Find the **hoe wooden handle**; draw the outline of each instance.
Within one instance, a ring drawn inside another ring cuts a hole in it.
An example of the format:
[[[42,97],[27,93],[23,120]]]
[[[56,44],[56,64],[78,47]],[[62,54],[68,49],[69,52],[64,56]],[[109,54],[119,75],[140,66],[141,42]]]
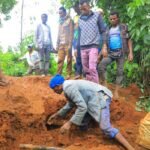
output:
[[[20,146],[20,150],[62,150],[64,149],[53,147],[49,147],[37,145],[27,144],[20,144],[19,148]]]

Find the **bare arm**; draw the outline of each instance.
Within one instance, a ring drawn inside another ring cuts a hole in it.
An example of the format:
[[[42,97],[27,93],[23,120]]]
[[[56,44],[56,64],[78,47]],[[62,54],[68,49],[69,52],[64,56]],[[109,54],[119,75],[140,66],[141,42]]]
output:
[[[128,60],[131,61],[133,60],[133,51],[132,42],[130,38],[128,41],[129,54],[128,55]]]
[[[106,37],[106,26],[101,15],[99,15],[98,22],[98,24],[99,30],[102,36],[103,45],[102,48],[102,55],[105,57],[107,57],[107,50]],[[100,56],[99,55],[99,57],[100,57]]]
[[[65,106],[58,111],[57,114],[62,117],[66,117],[65,116],[73,107],[74,106],[73,103],[69,102],[67,102]]]

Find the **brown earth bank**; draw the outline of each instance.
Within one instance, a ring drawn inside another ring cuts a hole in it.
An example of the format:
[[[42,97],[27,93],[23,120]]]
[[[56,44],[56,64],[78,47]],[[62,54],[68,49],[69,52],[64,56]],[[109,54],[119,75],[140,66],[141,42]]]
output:
[[[113,139],[109,139],[103,135],[98,126],[93,120],[87,131],[80,131],[79,128],[73,128],[69,136],[62,136],[59,132],[59,126],[63,124],[67,119],[57,121],[56,124],[51,127],[46,126],[46,120],[48,116],[54,113],[58,110],[64,105],[66,101],[63,95],[57,95],[50,89],[48,85],[50,77],[31,76],[29,77],[6,77],[9,81],[9,85],[5,87],[0,87],[0,150],[19,150],[20,144],[44,145],[48,147],[56,147],[61,148],[67,150],[125,150],[122,146]],[[122,88],[120,91],[120,97],[119,101],[113,100],[111,106],[111,119],[113,126],[117,127],[127,139],[136,149],[142,150],[142,148],[137,146],[136,140],[138,133],[138,129],[141,119],[145,116],[145,112],[135,112],[135,104],[139,97],[141,93],[137,86],[133,84],[127,88]],[[113,90],[113,85],[109,85],[109,88]]]

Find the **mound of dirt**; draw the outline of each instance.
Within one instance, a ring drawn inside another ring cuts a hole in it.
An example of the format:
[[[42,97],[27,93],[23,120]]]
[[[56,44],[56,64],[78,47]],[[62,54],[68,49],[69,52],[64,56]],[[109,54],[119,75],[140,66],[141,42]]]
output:
[[[50,147],[57,147],[62,148],[66,150],[119,150],[124,149],[123,147],[113,140],[111,140],[104,136],[99,129],[98,127],[94,122],[86,132],[81,131],[77,128],[73,129],[70,135],[70,138],[66,137],[61,137],[59,133],[59,127],[67,120],[58,120],[57,124],[51,128],[46,127],[46,120],[49,115],[51,115],[61,108],[65,103],[66,101],[64,96],[55,94],[48,86],[48,84],[50,77],[43,77],[34,76],[30,77],[17,78],[13,77],[7,77],[10,83],[7,87],[0,87],[0,150],[19,150],[19,145],[23,144],[44,145]],[[135,142],[138,132],[138,128],[140,121],[145,115],[145,113],[137,112],[135,110],[135,103],[140,95],[140,91],[134,84],[129,87],[120,90],[121,96],[119,101],[113,101],[111,107],[111,116],[112,124],[117,127],[133,146],[137,146]],[[110,86],[110,88],[114,86]]]

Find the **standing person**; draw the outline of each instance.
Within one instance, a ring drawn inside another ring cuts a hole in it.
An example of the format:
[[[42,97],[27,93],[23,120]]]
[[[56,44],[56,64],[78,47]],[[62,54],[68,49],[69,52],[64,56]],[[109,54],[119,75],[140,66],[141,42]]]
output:
[[[78,79],[82,77],[82,72],[83,74],[82,69],[81,54],[80,48],[79,37],[79,29],[78,24],[80,13],[79,4],[78,2],[73,6],[75,7],[73,7],[75,11],[77,14],[74,18],[74,34],[73,41],[74,55],[76,59],[75,68],[75,79]]]
[[[104,50],[102,50],[102,53],[104,57],[102,61],[100,63],[98,68],[99,72],[100,80],[102,84],[106,84],[106,79],[105,81],[106,75],[106,71],[107,65],[111,64],[114,61],[116,61],[117,65],[117,70],[116,85],[114,94],[114,98],[117,99],[119,98],[118,92],[120,85],[123,79],[123,70],[125,59],[125,55],[128,51],[128,60],[130,61],[134,60],[133,59],[132,42],[130,38],[128,28],[126,24],[123,24],[119,22],[119,16],[118,12],[111,12],[109,18],[111,25],[112,26],[108,27],[106,34],[107,33],[106,38],[107,36],[107,48]]]
[[[103,38],[103,45],[105,45],[105,28],[103,20],[100,14],[96,12],[91,11],[90,6],[88,0],[81,0],[79,6],[80,6],[81,14],[79,21],[80,40],[81,56],[83,68],[83,72],[84,71],[86,75],[86,79],[94,82],[97,83],[99,82],[97,70],[98,52],[99,43],[100,39],[100,34],[102,34]]]
[[[79,126],[83,125],[82,124],[85,120],[87,115],[90,117],[94,118],[96,122],[98,122],[101,129],[102,129],[103,133],[107,135],[108,137],[116,139],[119,142],[125,147],[129,150],[134,150],[134,149],[121,134],[118,129],[115,128],[111,125],[110,120],[110,109],[109,109],[111,101],[112,95],[111,91],[105,87],[95,83],[85,80],[69,80],[65,81],[63,77],[60,75],[56,75],[56,76],[52,78],[49,85],[56,93],[60,94],[63,92],[68,101],[66,105],[48,119],[48,123],[52,123],[53,119],[55,119],[60,116],[61,117],[65,117],[70,110],[75,107],[76,109],[75,113],[74,114],[69,121],[64,124],[61,128],[61,133],[64,133],[70,130],[72,124]]]
[[[19,59],[20,60],[26,59],[29,66],[27,73],[28,74],[30,75],[31,74],[34,72],[37,74],[41,73],[40,72],[40,64],[39,66],[40,60],[38,52],[33,49],[33,44],[29,44],[31,45],[28,45],[28,51],[24,56]]]
[[[51,26],[47,25],[48,15],[46,14],[42,14],[41,17],[42,23],[37,26],[36,33],[35,35],[36,39],[37,46],[39,50],[40,62],[40,71],[42,76],[44,76],[48,74],[49,65],[50,55],[50,51],[53,50],[53,44],[51,36],[51,32],[50,27]]]
[[[67,76],[68,74],[67,78],[70,78],[72,70],[72,47],[73,31],[73,22],[71,18],[67,14],[66,9],[64,7],[60,7],[59,10],[59,17],[60,15],[59,22],[59,28],[57,42],[56,50],[58,51],[58,66],[57,73],[62,74],[63,65],[66,57],[67,57]]]

